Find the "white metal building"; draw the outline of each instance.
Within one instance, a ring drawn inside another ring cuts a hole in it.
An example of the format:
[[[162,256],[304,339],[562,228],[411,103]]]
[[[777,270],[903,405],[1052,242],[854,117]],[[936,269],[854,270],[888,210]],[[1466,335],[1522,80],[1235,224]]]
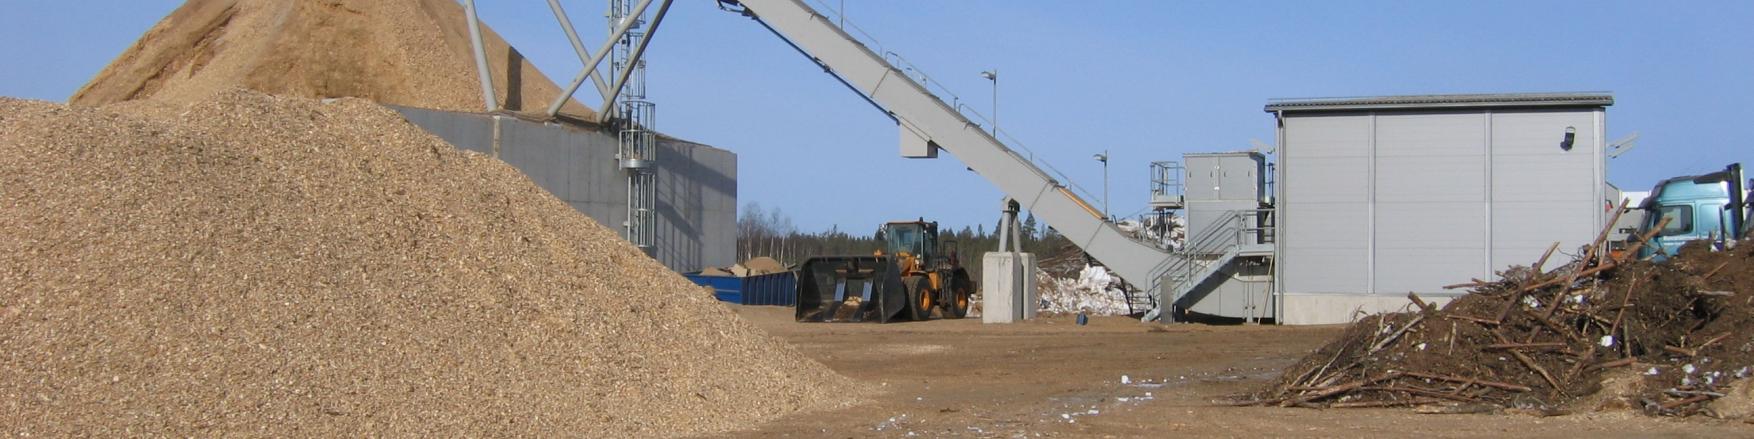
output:
[[[1510,265],[1531,265],[1552,242],[1559,241],[1561,252],[1577,249],[1591,241],[1606,219],[1605,168],[1605,107],[1612,105],[1612,95],[1602,93],[1437,95],[1360,98],[1273,100],[1264,109],[1277,118],[1279,148],[1275,195],[1276,207],[1275,279],[1278,301],[1276,320],[1290,325],[1348,322],[1358,313],[1400,309],[1410,291],[1440,303],[1461,292],[1442,290],[1440,286],[1487,278]]]

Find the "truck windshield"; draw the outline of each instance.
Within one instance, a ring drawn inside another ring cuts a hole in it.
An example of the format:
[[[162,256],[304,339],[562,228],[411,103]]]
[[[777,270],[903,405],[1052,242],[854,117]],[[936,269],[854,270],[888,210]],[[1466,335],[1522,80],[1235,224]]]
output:
[[[1692,206],[1684,205],[1676,205],[1672,206],[1664,206],[1659,209],[1661,215],[1652,219],[1652,225],[1659,223],[1665,218],[1670,219],[1659,235],[1666,236],[1684,235],[1692,232],[1693,224]]]

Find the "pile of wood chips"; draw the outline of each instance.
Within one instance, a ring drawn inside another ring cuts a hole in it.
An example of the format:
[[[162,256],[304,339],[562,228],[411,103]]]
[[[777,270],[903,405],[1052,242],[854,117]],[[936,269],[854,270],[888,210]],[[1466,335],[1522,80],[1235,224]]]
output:
[[[1340,408],[1411,406],[1422,412],[1443,413],[1513,410],[1542,414],[1635,407],[1655,416],[1723,415],[1714,401],[1754,382],[1745,380],[1754,365],[1754,334],[1746,330],[1754,318],[1754,242],[1715,252],[1702,242],[1692,244],[1662,263],[1631,260],[1637,249],[1610,257],[1600,238],[1575,261],[1552,271],[1542,270],[1553,249],[1530,267],[1516,267],[1492,282],[1478,280],[1453,287],[1473,290],[1440,308],[1409,294],[1411,311],[1364,316],[1336,339],[1284,372],[1277,384],[1231,404]],[[1603,392],[1603,377],[1613,372],[1637,382]]]
[[[0,434],[22,436],[427,436],[658,437],[728,431],[796,412],[846,405],[864,389],[763,333],[691,284],[499,161],[456,149],[370,101],[350,99],[326,102],[232,90],[172,111],[136,113],[0,98],[0,274]]]
[[[357,97],[387,104],[453,111],[484,111],[483,98],[463,7],[454,0],[189,0],[163,19],[68,100],[74,105],[93,106],[124,102],[189,104],[201,101],[209,94],[233,88],[245,88],[282,96],[317,98]],[[482,37],[498,103],[506,110],[525,113],[542,112],[561,94],[561,89],[484,23]],[[564,115],[590,120],[596,113],[575,101],[561,108]]]

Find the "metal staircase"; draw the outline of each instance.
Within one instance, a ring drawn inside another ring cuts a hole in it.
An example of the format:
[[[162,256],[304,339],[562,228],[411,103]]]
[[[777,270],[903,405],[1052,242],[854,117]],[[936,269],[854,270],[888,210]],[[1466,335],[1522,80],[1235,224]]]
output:
[[[1273,209],[1245,209],[1230,211],[1198,234],[1188,239],[1179,257],[1169,260],[1163,276],[1164,287],[1162,303],[1176,305],[1182,297],[1218,273],[1233,260],[1239,257],[1256,257],[1271,256],[1273,251]]]
[[[1145,289],[1124,291],[1123,295],[1129,311],[1129,315],[1141,315],[1157,309],[1158,306],[1156,294],[1153,290]]]

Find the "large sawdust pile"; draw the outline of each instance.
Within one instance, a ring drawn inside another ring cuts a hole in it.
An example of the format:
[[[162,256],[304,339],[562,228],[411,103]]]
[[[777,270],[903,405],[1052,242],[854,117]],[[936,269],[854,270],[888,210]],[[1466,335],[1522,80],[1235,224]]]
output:
[[[190,0],[156,25],[69,99],[71,104],[91,106],[145,99],[159,102],[194,103],[211,93],[241,87],[278,95],[315,98],[358,97],[389,104],[453,111],[481,111],[484,107],[464,12],[456,0]],[[560,94],[557,86],[484,24],[483,34],[497,95],[506,110],[527,112],[543,110]],[[592,112],[574,101],[562,110],[569,115],[588,117]]]
[[[0,97],[0,271],[0,432],[38,436],[448,436],[645,437],[723,431],[803,410],[844,404],[851,383],[745,322],[691,284],[542,190],[509,165],[455,148],[405,122],[391,110],[357,98],[323,102],[239,90],[218,93],[208,102],[152,117]]]
[[[1653,415],[1676,416],[1703,414],[1725,416],[1749,398],[1725,398],[1729,395],[1748,395],[1754,380],[1754,300],[1754,240],[1727,250],[1712,251],[1705,242],[1691,243],[1660,264],[1621,257],[1579,260],[1549,272],[1521,267],[1506,272],[1501,280],[1476,284],[1470,294],[1455,299],[1442,308],[1413,306],[1414,311],[1366,316],[1333,341],[1286,371],[1280,381],[1244,403],[1321,407],[1419,406],[1428,411],[1534,409],[1546,413],[1631,408]]]

